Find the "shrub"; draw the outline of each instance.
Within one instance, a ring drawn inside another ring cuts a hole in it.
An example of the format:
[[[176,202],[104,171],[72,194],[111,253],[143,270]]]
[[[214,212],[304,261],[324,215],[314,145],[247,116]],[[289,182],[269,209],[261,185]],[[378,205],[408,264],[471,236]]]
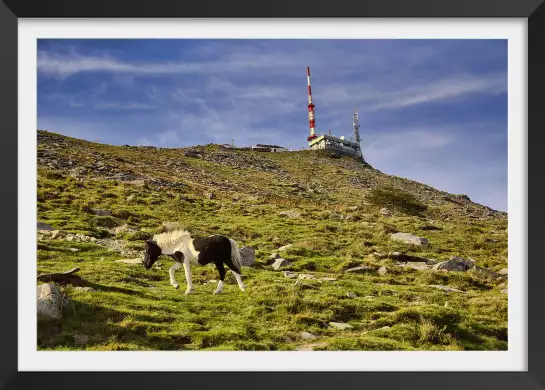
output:
[[[418,215],[425,211],[427,207],[419,202],[413,195],[397,189],[391,188],[375,188],[368,193],[366,200],[372,205],[378,208],[386,207],[391,209],[411,215]]]

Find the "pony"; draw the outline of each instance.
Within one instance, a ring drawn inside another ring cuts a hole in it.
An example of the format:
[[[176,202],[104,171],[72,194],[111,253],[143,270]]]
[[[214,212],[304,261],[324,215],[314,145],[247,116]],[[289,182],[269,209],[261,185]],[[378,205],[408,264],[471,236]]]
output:
[[[145,240],[145,250],[143,264],[146,269],[150,269],[159,256],[163,255],[171,257],[175,260],[175,264],[169,269],[170,284],[178,290],[179,285],[175,277],[175,271],[183,267],[187,284],[186,295],[193,292],[191,273],[191,265],[202,266],[213,262],[218,270],[220,278],[216,289],[213,294],[218,294],[223,291],[224,279],[226,274],[225,265],[231,270],[237,281],[240,290],[245,291],[245,286],[241,279],[241,271],[242,265],[239,247],[233,239],[220,235],[213,235],[203,238],[193,238],[187,230],[177,230],[156,235],[150,240]]]

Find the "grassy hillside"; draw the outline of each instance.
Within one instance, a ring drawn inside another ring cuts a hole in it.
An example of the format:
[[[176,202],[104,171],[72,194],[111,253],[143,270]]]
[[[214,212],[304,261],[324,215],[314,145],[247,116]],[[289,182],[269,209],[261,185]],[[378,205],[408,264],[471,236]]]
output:
[[[39,233],[38,274],[80,267],[79,274],[91,289],[68,285],[62,288],[73,304],[65,310],[61,321],[39,319],[38,337],[39,349],[135,350],[152,349],[282,350],[305,349],[342,350],[507,350],[507,309],[506,278],[493,273],[507,266],[507,214],[473,203],[466,195],[449,194],[409,180],[383,174],[362,161],[315,152],[266,153],[224,150],[213,145],[179,149],[103,145],[38,131],[38,220],[61,231],[62,239]],[[114,260],[140,256],[145,238],[168,229],[169,223],[184,227],[195,235],[224,234],[237,240],[240,246],[255,247],[256,265],[242,269],[247,291],[242,293],[229,273],[223,295],[212,296],[218,275],[213,266],[193,269],[195,293],[186,297],[183,272],[177,272],[180,291],[169,285],[168,270],[173,261],[162,257],[160,265],[147,271],[139,264],[123,264]],[[475,269],[465,272],[413,269],[404,254],[441,262],[455,256],[473,260],[482,272]],[[421,247],[393,241],[389,236],[397,231],[411,233],[429,240],[429,246]],[[291,263],[277,271],[272,269],[269,257],[276,252]],[[328,323],[341,322],[352,326],[340,331]],[[75,233],[93,238],[80,243]],[[369,267],[358,272],[344,272],[362,265]],[[434,286],[446,286],[456,289],[450,292]]]

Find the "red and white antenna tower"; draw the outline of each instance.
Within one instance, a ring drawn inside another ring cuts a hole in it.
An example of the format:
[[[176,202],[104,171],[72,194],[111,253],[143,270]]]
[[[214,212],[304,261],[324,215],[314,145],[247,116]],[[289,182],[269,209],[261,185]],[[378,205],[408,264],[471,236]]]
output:
[[[310,135],[307,139],[309,141],[317,137],[315,133],[315,114],[314,107],[315,107],[312,101],[311,85],[310,80],[310,69],[307,65],[307,70],[308,92],[308,115],[309,119]]]

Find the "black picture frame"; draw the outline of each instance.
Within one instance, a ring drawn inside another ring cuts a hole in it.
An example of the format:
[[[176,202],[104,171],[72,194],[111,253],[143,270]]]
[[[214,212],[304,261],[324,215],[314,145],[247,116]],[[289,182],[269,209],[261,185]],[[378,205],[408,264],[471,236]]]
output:
[[[95,389],[120,388],[143,389],[172,387],[203,388],[215,387],[258,388],[292,387],[322,389],[366,387],[370,388],[465,389],[545,389],[545,318],[542,301],[545,295],[544,264],[540,250],[545,217],[543,171],[545,153],[540,149],[545,146],[545,6],[542,0],[461,0],[452,1],[424,0],[385,0],[370,2],[327,1],[297,2],[282,0],[260,2],[254,0],[234,1],[210,0],[191,1],[159,0],[154,1],[92,0],[84,1],[4,0],[0,7],[0,87],[1,149],[0,158],[2,170],[1,212],[2,267],[0,271],[0,294],[2,298],[0,386],[4,389],[35,388],[53,388],[57,390],[72,388]],[[26,261],[17,257],[17,209],[18,201],[17,150],[18,142],[17,119],[17,18],[31,18],[67,17],[182,17],[355,17],[359,18],[380,17],[439,17],[526,18],[528,27],[528,198],[526,206],[532,205],[532,212],[528,214],[528,300],[528,371],[522,372],[224,372],[18,372],[17,365],[17,261]]]

